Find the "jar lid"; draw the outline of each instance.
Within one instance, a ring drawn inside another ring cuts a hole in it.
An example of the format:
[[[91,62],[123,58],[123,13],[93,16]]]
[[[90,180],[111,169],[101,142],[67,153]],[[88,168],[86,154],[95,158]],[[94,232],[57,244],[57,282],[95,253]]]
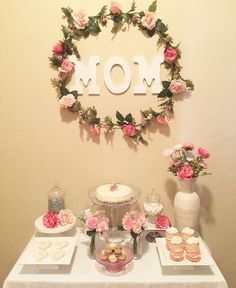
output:
[[[60,187],[57,185],[56,184],[53,188],[48,191],[48,196],[51,197],[62,197],[64,196],[64,192],[61,187]]]

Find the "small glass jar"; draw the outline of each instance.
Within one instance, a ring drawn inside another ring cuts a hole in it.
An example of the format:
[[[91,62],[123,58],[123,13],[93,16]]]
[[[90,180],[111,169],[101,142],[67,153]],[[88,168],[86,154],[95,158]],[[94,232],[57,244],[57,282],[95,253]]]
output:
[[[153,224],[155,221],[157,215],[160,214],[163,209],[163,205],[160,200],[160,195],[158,194],[157,193],[155,188],[153,188],[151,193],[149,195],[148,193],[147,199],[143,204],[144,209],[147,216],[147,220],[148,222]]]
[[[62,189],[57,185],[56,185],[51,189],[49,190],[48,195],[48,211],[54,212],[59,214],[60,210],[65,209],[65,202],[64,193]]]

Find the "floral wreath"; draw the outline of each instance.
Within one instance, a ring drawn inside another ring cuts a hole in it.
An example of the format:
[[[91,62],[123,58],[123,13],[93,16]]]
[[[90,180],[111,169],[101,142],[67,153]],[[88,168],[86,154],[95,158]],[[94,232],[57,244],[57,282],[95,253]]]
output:
[[[62,31],[64,38],[54,45],[52,50],[53,54],[50,58],[50,64],[59,71],[58,77],[52,80],[52,85],[58,90],[59,98],[59,102],[62,108],[65,108],[72,112],[77,113],[81,124],[85,124],[89,125],[89,131],[94,135],[100,135],[100,128],[105,128],[106,133],[113,132],[115,128],[120,128],[125,136],[130,137],[136,143],[140,142],[144,144],[148,144],[142,135],[144,131],[151,123],[156,122],[162,125],[168,125],[168,121],[173,117],[174,111],[174,96],[186,92],[194,91],[194,86],[191,80],[183,79],[180,73],[182,67],[180,66],[179,61],[181,57],[181,52],[178,45],[174,46],[172,37],[167,32],[168,28],[155,14],[157,7],[155,0],[149,7],[147,12],[137,12],[135,1],[128,12],[123,12],[120,4],[115,2],[111,2],[110,10],[107,14],[107,6],[104,6],[96,16],[87,16],[83,10],[76,12],[69,8],[61,8],[67,21],[67,26],[62,25]],[[151,108],[141,110],[141,120],[138,122],[129,112],[125,117],[118,111],[116,111],[116,122],[114,122],[110,116],[106,116],[103,120],[99,117],[95,106],[84,108],[80,102],[78,92],[75,90],[71,91],[66,87],[74,70],[74,63],[68,59],[74,54],[79,59],[81,58],[75,42],[80,40],[82,37],[86,38],[91,35],[97,34],[101,32],[101,26],[106,26],[108,21],[113,21],[113,26],[111,32],[116,33],[125,25],[132,25],[151,37],[155,35],[159,36],[157,47],[164,46],[164,61],[161,63],[169,73],[169,80],[162,81],[162,90],[156,97],[162,102],[158,106],[157,111]]]

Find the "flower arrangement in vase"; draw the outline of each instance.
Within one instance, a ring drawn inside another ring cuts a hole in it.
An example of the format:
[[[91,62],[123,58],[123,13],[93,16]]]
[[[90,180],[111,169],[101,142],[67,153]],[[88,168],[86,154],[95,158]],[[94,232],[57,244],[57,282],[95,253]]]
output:
[[[210,157],[210,153],[206,149],[199,147],[195,153],[194,150],[194,144],[190,143],[186,143],[182,144],[178,144],[174,146],[163,151],[163,155],[171,158],[171,162],[168,170],[178,177],[180,186],[180,190],[175,194],[174,202],[175,226],[180,230],[184,227],[190,227],[196,229],[198,225],[200,213],[200,199],[198,194],[192,191],[192,179],[205,175],[209,175],[212,174],[206,171],[207,167],[205,160]]]
[[[133,241],[133,247],[134,259],[138,259],[141,258],[142,249],[141,234],[145,227],[146,219],[144,214],[139,211],[130,211],[125,214],[122,220],[122,226],[125,230],[129,231],[132,237]]]
[[[89,249],[89,254],[90,258],[95,258],[94,254],[95,252],[95,238],[97,233],[104,234],[108,233],[109,227],[109,220],[106,216],[105,211],[101,210],[94,210],[96,211],[88,210],[90,211],[86,211],[86,213],[82,213],[83,216],[81,220],[85,223],[87,232],[86,232],[89,237],[90,235],[91,239]]]

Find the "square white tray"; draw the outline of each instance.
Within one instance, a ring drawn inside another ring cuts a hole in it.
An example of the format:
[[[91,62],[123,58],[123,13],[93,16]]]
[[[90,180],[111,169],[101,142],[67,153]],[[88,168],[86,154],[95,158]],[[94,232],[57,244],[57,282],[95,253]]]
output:
[[[30,242],[21,256],[19,260],[19,264],[24,265],[70,265],[75,246],[76,242],[76,241],[75,237],[34,237]],[[57,260],[54,260],[47,256],[39,261],[36,261],[33,256],[34,251],[38,250],[38,244],[42,241],[51,241],[52,245],[47,249],[46,250],[48,253],[51,249],[55,249],[53,247],[57,241],[67,241],[68,243],[69,244],[65,247],[61,249],[63,249],[65,253],[63,257]]]
[[[201,260],[198,262],[192,262],[185,258],[184,259],[183,261],[177,262],[179,261],[174,261],[170,258],[169,253],[170,253],[168,249],[166,247],[166,239],[164,238],[156,238],[156,242],[161,262],[162,266],[205,266],[214,265],[214,261],[208,249],[205,244],[201,238],[199,243],[201,254]]]

